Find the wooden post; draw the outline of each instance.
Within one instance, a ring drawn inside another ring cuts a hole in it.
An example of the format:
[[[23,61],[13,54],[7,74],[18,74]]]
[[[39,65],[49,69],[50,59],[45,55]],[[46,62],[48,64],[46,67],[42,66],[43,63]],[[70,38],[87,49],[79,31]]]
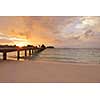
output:
[[[20,56],[20,51],[18,49],[17,54],[17,60],[19,60]]]
[[[32,55],[34,52],[32,48],[32,50]]]
[[[6,60],[7,58],[7,52],[5,50],[3,53],[3,60]]]
[[[40,52],[40,48],[38,48],[38,52]]]
[[[25,48],[25,56],[27,56],[27,50]]]
[[[38,52],[36,47],[35,52],[36,54]]]
[[[31,50],[29,48],[29,55],[31,55]]]

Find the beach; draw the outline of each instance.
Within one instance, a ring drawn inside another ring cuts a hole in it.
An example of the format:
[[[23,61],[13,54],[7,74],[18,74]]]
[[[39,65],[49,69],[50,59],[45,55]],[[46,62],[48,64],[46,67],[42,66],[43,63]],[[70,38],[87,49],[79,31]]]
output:
[[[35,83],[78,83],[76,82],[82,83],[80,82],[84,83],[91,82],[96,83],[100,82],[100,64],[90,64],[74,63],[70,63],[56,62],[50,61],[52,62],[44,61],[33,61],[29,60],[23,61],[17,61],[9,60],[5,61],[1,60],[0,63],[0,82],[3,83]]]

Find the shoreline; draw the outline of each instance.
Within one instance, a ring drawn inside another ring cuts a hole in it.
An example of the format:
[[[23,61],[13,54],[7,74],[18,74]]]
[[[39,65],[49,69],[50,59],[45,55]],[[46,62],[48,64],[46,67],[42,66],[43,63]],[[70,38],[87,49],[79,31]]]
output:
[[[56,63],[69,64],[74,64],[78,65],[76,64],[81,65],[79,64],[88,65],[100,65],[100,63],[92,63],[88,62],[90,63],[82,62],[71,62],[61,61],[47,60],[41,60],[27,59],[22,59],[18,60],[14,59],[10,59],[4,60],[0,59],[0,62],[25,62],[29,61],[36,62],[46,62],[50,63],[48,62],[52,63]]]
[[[88,64],[66,63],[56,62],[40,61],[33,61],[29,60],[25,61],[16,61],[9,60],[5,61],[0,61],[0,82],[3,83],[78,83],[76,82],[81,83],[96,83],[100,82],[100,64]]]

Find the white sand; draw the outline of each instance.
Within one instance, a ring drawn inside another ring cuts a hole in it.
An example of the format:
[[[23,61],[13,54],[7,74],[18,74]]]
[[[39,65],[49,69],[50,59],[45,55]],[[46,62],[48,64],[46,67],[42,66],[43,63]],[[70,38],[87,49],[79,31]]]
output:
[[[89,64],[69,64],[57,62],[45,62],[25,61],[22,62],[18,61],[0,61],[0,82],[36,82],[34,83],[41,82],[61,82],[59,83],[64,82],[100,82],[100,64],[95,65]]]

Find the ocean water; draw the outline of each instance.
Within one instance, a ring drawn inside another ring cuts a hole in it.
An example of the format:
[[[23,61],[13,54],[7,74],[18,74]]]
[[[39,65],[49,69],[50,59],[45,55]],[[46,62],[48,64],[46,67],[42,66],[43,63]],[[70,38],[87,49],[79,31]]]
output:
[[[72,63],[89,63],[100,64],[100,49],[90,48],[85,49],[87,48],[82,49],[84,48],[55,48],[53,49],[46,49],[43,51],[37,54],[33,54],[32,56],[25,58],[23,58],[24,54],[24,52],[21,52],[21,54],[22,58],[19,60],[24,60],[22,61],[27,60],[42,61],[55,61],[59,62]],[[8,53],[8,59],[11,59],[16,60],[16,52],[11,52],[13,53]],[[0,59],[2,55],[0,53]]]
[[[63,48],[65,49],[60,48],[57,48],[53,49],[47,49],[39,54],[39,55],[35,57],[35,60],[41,60],[52,61],[56,61],[68,63],[89,63],[100,64],[100,49],[96,49],[92,48],[93,49],[89,48],[88,49],[84,48],[86,49],[80,48]]]

